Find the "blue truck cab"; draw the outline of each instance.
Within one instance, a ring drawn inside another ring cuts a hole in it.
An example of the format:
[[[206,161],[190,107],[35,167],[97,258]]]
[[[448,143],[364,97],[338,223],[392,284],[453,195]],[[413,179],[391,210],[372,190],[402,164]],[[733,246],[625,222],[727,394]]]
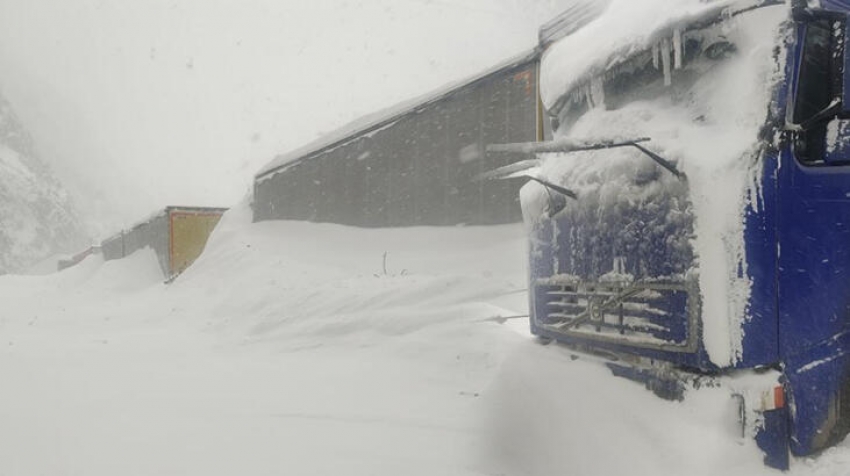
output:
[[[850,430],[850,135],[849,1],[823,0],[819,3],[763,1],[701,3],[679,15],[634,28],[652,28],[638,35],[610,31],[618,25],[608,11],[546,44],[541,64],[541,98],[555,134],[551,142],[493,145],[490,152],[527,152],[530,159],[491,173],[490,178],[531,177],[520,193],[529,236],[529,288],[531,332],[538,336],[609,357],[615,373],[646,381],[657,393],[676,398],[687,380],[735,377],[735,382],[753,381],[752,386],[730,387],[741,404],[741,417],[772,467],[788,468],[790,455],[810,455],[840,441]],[[604,45],[588,44],[586,38],[602,38]]]

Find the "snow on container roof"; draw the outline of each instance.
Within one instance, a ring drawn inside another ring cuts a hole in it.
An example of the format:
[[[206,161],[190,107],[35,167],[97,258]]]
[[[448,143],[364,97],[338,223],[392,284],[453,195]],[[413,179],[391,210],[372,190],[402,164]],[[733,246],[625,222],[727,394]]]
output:
[[[568,7],[559,15],[539,28],[539,44],[545,47],[556,41],[573,33],[600,16],[606,9],[612,0],[578,0]]]
[[[662,37],[671,34],[676,29],[708,17],[720,15],[730,7],[741,10],[767,4],[782,3],[775,0],[747,0],[743,1],[727,0],[678,0],[674,2],[667,0],[611,0],[605,12],[571,34],[555,42],[543,54],[541,62],[541,98],[546,108],[550,109],[557,105],[559,99],[579,84],[598,74],[607,70],[640,51],[648,49]]]
[[[430,105],[453,95],[456,91],[484,80],[501,71],[524,65],[537,60],[539,56],[539,49],[535,49],[512,58],[472,77],[457,81],[451,82],[436,90],[364,116],[322,136],[318,139],[303,146],[277,156],[254,176],[256,180],[260,180],[266,175],[278,172],[285,166],[293,165],[303,159],[323,151],[334,149],[347,143],[356,137],[377,132],[383,128],[388,127],[397,121]]]
[[[137,221],[104,239],[103,241],[109,241],[121,236],[122,234],[136,229],[148,224],[157,218],[164,216],[173,211],[184,212],[213,213],[220,213],[222,214],[229,209],[225,207],[190,206],[189,206],[168,206],[151,213],[144,218]]]

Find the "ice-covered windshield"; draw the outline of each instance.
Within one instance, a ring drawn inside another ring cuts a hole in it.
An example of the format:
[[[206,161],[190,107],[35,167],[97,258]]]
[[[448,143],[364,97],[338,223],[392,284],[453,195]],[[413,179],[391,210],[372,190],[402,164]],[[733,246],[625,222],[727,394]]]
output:
[[[730,7],[728,15],[716,8],[693,23],[667,28],[655,41],[627,57],[613,56],[601,71],[597,68],[580,80],[573,78],[559,81],[557,63],[563,63],[568,50],[551,52],[544,61],[544,69],[549,69],[549,77],[543,77],[544,84],[557,85],[571,80],[573,85],[567,92],[550,101],[549,112],[555,129],[561,136],[566,135],[581,116],[593,109],[618,110],[633,102],[650,101],[679,104],[690,101],[685,107],[696,106],[698,82],[707,75],[714,77],[713,72],[754,53],[753,49],[773,46],[756,38],[761,31],[763,39],[776,43],[768,36],[777,24],[768,20],[778,17],[773,13],[784,9],[780,6],[735,10]],[[757,61],[756,67],[764,66],[764,61]],[[704,98],[703,103],[709,103],[712,98]],[[757,28],[766,20],[765,28]],[[705,119],[701,114],[694,119]],[[600,52],[600,58],[605,58],[604,52]],[[772,59],[768,56],[760,59]]]
[[[634,101],[666,101],[679,102],[686,101],[697,80],[722,64],[730,61],[736,54],[738,48],[720,25],[715,24],[701,28],[694,28],[683,31],[675,29],[670,39],[666,38],[649,50],[643,51],[611,68],[604,73],[578,86],[562,97],[552,109],[555,128],[561,134],[567,133],[572,125],[585,113],[596,107],[612,110],[620,109]]]

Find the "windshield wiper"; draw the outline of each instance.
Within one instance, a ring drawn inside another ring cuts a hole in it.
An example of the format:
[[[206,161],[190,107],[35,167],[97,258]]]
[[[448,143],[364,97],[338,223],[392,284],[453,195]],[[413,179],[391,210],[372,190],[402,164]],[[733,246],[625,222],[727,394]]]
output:
[[[646,142],[650,140],[648,137],[634,139],[620,140],[610,139],[612,140],[586,141],[577,141],[566,139],[561,139],[545,142],[505,143],[507,144],[489,144],[486,148],[487,152],[504,153],[522,153],[526,154],[554,152],[562,153],[566,152],[587,151],[631,146],[637,143]]]
[[[797,124],[788,124],[787,129],[794,131],[804,132],[809,130],[813,127],[831,119],[838,115],[841,110],[842,103],[840,99],[836,98],[831,101],[831,103],[801,123]]]
[[[577,194],[573,191],[544,180],[536,176],[530,175],[526,175],[527,178],[557,192],[574,200],[577,200],[578,198]]]
[[[657,164],[665,169],[681,180],[686,180],[686,176],[676,168],[674,164],[655,153],[644,147],[634,142],[633,146],[656,162]]]
[[[578,199],[576,192],[550,182],[537,176],[541,162],[538,158],[516,162],[479,174],[472,179],[473,181],[492,180],[502,180],[516,178],[526,178],[541,184],[545,187],[574,200]]]
[[[620,140],[604,140],[593,142],[582,142],[563,139],[546,142],[511,143],[503,144],[492,144],[487,146],[487,152],[498,153],[514,153],[525,154],[548,153],[566,153],[626,147],[633,147],[650,158],[660,166],[681,180],[686,180],[685,174],[678,170],[673,163],[639,144],[652,140],[645,137],[636,139]]]

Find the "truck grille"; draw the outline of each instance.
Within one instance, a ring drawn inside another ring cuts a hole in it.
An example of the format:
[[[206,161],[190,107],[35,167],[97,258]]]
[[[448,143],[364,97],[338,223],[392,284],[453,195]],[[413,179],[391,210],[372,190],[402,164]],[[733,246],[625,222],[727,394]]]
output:
[[[666,350],[692,351],[696,348],[698,301],[695,285],[685,282],[584,282],[572,279],[551,278],[538,281],[535,287],[535,324],[551,332],[581,339],[602,340],[632,346],[655,348]]]

